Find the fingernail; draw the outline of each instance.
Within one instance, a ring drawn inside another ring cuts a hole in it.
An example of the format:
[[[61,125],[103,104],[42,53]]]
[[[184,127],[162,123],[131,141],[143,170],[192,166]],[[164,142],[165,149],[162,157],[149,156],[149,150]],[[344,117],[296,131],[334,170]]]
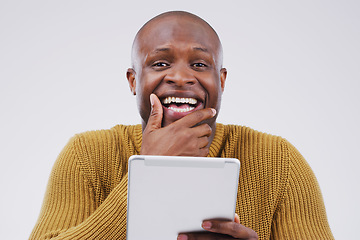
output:
[[[179,236],[178,234],[177,240],[188,240],[188,239],[187,235],[181,234]]]
[[[217,115],[216,114],[216,110],[212,108],[211,109],[213,113],[213,116]]]
[[[205,221],[204,223],[203,221],[202,227],[205,229],[210,229],[212,225],[211,222],[207,221]]]
[[[150,95],[150,102],[152,107],[154,104],[154,96],[151,96],[155,94],[153,94]]]

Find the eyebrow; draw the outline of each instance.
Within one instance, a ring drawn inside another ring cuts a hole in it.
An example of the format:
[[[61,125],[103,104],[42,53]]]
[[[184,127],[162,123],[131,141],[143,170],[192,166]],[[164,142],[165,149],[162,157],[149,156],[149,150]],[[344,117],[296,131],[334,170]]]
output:
[[[163,52],[170,51],[170,48],[158,48],[153,51],[154,53],[159,52]]]
[[[205,52],[208,52],[208,49],[207,48],[199,47],[193,47],[193,51],[194,50]]]
[[[159,52],[166,52],[172,50],[169,48],[166,47],[162,48],[158,48],[153,51],[154,53]],[[205,53],[209,52],[207,48],[199,47],[193,47],[193,50],[204,52],[207,52]]]

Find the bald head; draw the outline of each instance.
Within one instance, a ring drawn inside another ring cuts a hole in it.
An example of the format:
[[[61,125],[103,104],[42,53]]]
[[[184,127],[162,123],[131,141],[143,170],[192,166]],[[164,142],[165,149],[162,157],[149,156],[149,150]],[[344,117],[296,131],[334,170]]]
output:
[[[211,26],[210,24],[209,24],[204,20],[196,15],[193,14],[188,12],[182,11],[168,11],[170,12],[165,12],[154,17],[144,24],[137,33],[134,42],[135,42],[143,30],[146,29],[147,26],[154,22],[168,19],[172,17],[175,18],[186,18],[193,21],[193,22],[198,24],[202,24],[206,26],[210,29],[211,29],[214,35],[216,35],[218,41],[220,42],[219,38],[216,32]]]
[[[208,45],[210,49],[216,56],[216,63],[220,69],[222,65],[222,46],[219,37],[213,28],[203,19],[191,13],[182,11],[169,11],[171,12],[166,12],[154,17],[144,24],[137,33],[133,42],[131,60],[132,58],[132,65],[134,69],[138,69],[139,59],[139,52],[143,47],[143,45],[148,43],[150,39],[159,38],[159,40],[165,39],[178,38],[186,41],[191,39],[200,42],[198,43]],[[198,36],[202,34],[202,38]],[[204,43],[204,39],[208,40]]]

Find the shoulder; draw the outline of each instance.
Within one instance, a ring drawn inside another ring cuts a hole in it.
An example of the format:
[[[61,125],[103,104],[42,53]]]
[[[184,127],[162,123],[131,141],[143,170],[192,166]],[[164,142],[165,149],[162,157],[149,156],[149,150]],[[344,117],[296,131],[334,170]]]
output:
[[[288,141],[282,137],[258,131],[248,127],[236,125],[220,125],[219,131],[223,127],[223,152],[222,156],[236,158],[240,160],[244,170],[248,170],[250,175],[255,171],[262,175],[275,174],[281,178],[286,178],[289,171],[290,155],[290,149]]]
[[[223,134],[225,141],[224,148],[227,153],[230,153],[231,157],[238,158],[242,163],[250,168],[255,168],[263,173],[267,172],[272,174],[276,174],[285,181],[287,181],[291,167],[295,167],[300,165],[304,166],[307,165],[305,160],[293,145],[288,142],[285,138],[255,130],[249,127],[236,125],[223,125]]]
[[[81,133],[77,134],[72,138],[68,144],[70,146],[81,162],[90,162],[97,161],[104,162],[108,158],[113,160],[115,155],[116,157],[120,151],[121,153],[125,152],[128,155],[134,154],[141,145],[141,125],[117,125],[112,128],[100,130],[88,131]]]
[[[136,145],[138,141],[141,141],[141,125],[117,125],[109,129],[96,130],[88,131],[76,134],[69,142],[75,144],[75,146],[79,148],[90,147],[95,149],[105,147],[109,147],[109,145],[120,145],[125,142],[129,144]]]
[[[84,141],[112,141],[120,138],[129,137],[135,135],[139,127],[141,128],[141,126],[139,125],[117,125],[109,129],[93,130],[75,134],[75,137]]]
[[[76,157],[78,165],[87,179],[91,182],[94,189],[98,189],[100,184],[105,184],[102,188],[106,189],[106,191],[110,191],[114,185],[119,182],[127,171],[127,161],[130,156],[135,154],[139,151],[141,144],[138,143],[141,141],[141,125],[117,125],[109,129],[90,131],[77,134],[71,139],[68,145],[70,145],[72,151]]]
[[[270,148],[276,147],[283,148],[287,144],[287,140],[279,136],[259,131],[252,128],[246,126],[236,125],[227,125],[217,124],[224,129],[224,138],[228,141],[235,143],[235,145],[245,147],[256,147],[254,148],[262,147],[272,147]]]

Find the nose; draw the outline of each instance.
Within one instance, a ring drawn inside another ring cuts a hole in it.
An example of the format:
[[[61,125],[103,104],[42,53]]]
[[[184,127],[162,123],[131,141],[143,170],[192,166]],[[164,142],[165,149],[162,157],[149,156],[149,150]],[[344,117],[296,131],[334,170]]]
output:
[[[166,83],[182,87],[186,85],[194,85],[196,82],[197,81],[194,75],[192,73],[190,68],[186,66],[173,66],[169,71],[165,77],[164,79]]]

